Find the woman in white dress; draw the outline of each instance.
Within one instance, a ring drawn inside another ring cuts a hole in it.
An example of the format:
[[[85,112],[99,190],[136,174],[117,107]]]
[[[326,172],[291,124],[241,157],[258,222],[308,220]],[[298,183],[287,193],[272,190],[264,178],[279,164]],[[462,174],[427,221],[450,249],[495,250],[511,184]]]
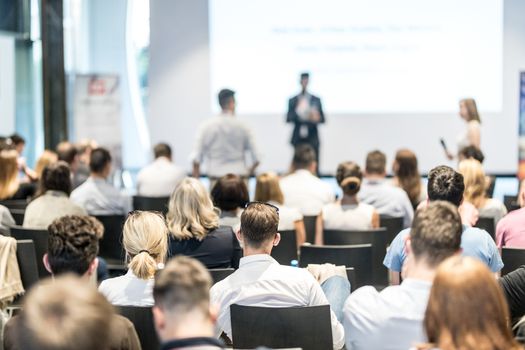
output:
[[[459,103],[459,114],[466,124],[466,130],[458,136],[457,145],[457,154],[459,154],[464,147],[474,146],[481,150],[481,122],[476,103],[474,99],[470,98],[464,98]],[[449,160],[453,159],[457,156],[446,150],[446,154]]]

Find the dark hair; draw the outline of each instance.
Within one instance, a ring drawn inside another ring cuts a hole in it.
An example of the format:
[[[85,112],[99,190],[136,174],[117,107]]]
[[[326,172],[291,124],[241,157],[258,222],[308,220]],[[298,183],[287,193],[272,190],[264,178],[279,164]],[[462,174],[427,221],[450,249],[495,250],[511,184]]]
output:
[[[423,257],[430,267],[435,267],[444,260],[459,251],[461,243],[462,227],[461,219],[458,212],[457,207],[446,201],[434,201],[427,206],[416,211],[412,226],[410,233],[410,245],[413,253],[416,258]]]
[[[49,164],[44,168],[40,180],[39,187],[39,194],[44,194],[46,191],[51,190],[60,191],[65,193],[69,196],[72,190],[71,174],[69,166],[66,162],[62,161],[57,161],[59,162]]]
[[[277,210],[268,204],[262,203],[252,203],[243,212],[241,216],[241,221],[240,232],[244,239],[244,244],[256,248],[260,248],[261,244],[274,237],[278,231],[279,217]]]
[[[365,169],[368,174],[384,174],[386,171],[386,155],[382,152],[378,150],[375,150],[368,153],[366,159],[366,164]]]
[[[336,178],[337,182],[342,189],[344,194],[351,196],[355,195],[359,192],[363,174],[360,168],[356,163],[352,162],[344,162],[340,163],[336,171]]]
[[[459,151],[459,155],[465,159],[468,159],[472,158],[477,160],[481,163],[483,163],[484,159],[484,155],[482,151],[477,147],[472,145],[464,147]]]
[[[294,169],[304,169],[308,167],[316,161],[316,153],[312,146],[308,144],[300,144],[295,147],[294,154],[292,162]]]
[[[157,143],[159,144],[155,145],[153,150],[155,159],[159,158],[160,157],[164,157],[171,158],[172,156],[172,151],[170,146],[166,143]]]
[[[111,156],[108,150],[104,148],[96,148],[91,153],[89,166],[91,171],[95,173],[99,173],[103,171],[107,165],[107,164],[111,162]]]
[[[249,192],[245,183],[241,177],[231,174],[227,174],[219,179],[212,188],[211,195],[214,205],[224,211],[231,211],[239,208],[243,208],[249,201]]]
[[[451,168],[443,165],[433,168],[428,175],[428,183],[427,187],[428,197],[430,201],[439,200],[447,201],[457,206],[461,204],[463,198],[463,194],[465,189],[463,177],[462,175]]]
[[[228,102],[229,104],[230,100],[234,98],[235,93],[233,90],[227,89],[223,89],[219,92],[218,97],[218,101],[221,108],[224,109],[228,107]]]
[[[13,133],[9,138],[11,142],[14,146],[16,146],[20,144],[25,144],[26,142],[24,138],[20,135],[16,133]]]
[[[397,151],[395,159],[395,163],[397,164],[397,169],[395,169],[396,175],[399,185],[407,194],[413,207],[417,207],[419,203],[421,194],[421,178],[418,169],[418,163],[416,155],[411,151],[407,149],[402,149]]]
[[[78,151],[75,145],[69,142],[65,141],[64,141],[62,142],[61,142],[57,145],[56,150],[58,156],[58,160],[64,161],[69,164],[71,165],[75,160],[78,154]]]
[[[308,73],[310,72],[304,72],[300,74],[300,78],[301,80],[304,79],[308,79],[310,74]]]
[[[104,229],[101,223],[97,219],[87,216],[66,216],[56,219],[49,225],[48,230],[49,235],[47,252],[48,256],[48,260],[54,275],[71,272],[82,275],[88,270],[90,264],[96,258],[99,248],[99,240],[102,239]]]

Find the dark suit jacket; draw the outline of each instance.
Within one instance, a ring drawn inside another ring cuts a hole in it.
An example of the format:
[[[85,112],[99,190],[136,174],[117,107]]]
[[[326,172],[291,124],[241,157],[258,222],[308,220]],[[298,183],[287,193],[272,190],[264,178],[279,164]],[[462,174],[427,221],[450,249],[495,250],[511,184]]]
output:
[[[302,121],[299,117],[296,112],[296,108],[300,95],[297,95],[289,100],[289,104],[287,116],[287,123],[293,123],[295,124],[291,140],[291,144],[295,146],[296,145],[302,143],[306,143],[315,146],[319,146],[319,138],[318,133],[317,124],[324,123],[325,119],[320,98],[313,95],[311,95],[310,106],[317,108],[320,114],[320,121],[318,122]],[[306,125],[308,128],[308,137],[306,138],[301,137],[300,133],[300,129],[302,125]]]

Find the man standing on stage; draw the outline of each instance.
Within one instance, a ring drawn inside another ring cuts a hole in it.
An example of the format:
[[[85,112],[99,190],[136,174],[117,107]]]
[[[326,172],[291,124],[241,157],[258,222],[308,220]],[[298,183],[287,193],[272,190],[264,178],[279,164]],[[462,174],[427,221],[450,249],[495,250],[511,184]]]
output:
[[[291,143],[294,147],[300,144],[308,144],[312,146],[316,153],[318,168],[319,170],[319,147],[320,143],[318,133],[317,125],[326,121],[323,112],[320,98],[310,94],[307,90],[309,79],[309,73],[303,73],[300,75],[301,93],[289,100],[289,106],[287,116],[287,123],[294,123],[294,128],[292,136]]]

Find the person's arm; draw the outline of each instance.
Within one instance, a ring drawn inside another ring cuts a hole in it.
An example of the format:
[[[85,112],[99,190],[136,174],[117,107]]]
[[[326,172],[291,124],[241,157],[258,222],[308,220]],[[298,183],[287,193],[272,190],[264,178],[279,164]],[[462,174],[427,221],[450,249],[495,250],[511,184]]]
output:
[[[378,212],[374,209],[372,216],[372,228],[375,229],[379,228],[380,226],[380,216]]]
[[[325,123],[325,117],[322,106],[321,100],[322,99],[318,98],[318,106],[320,119],[319,119],[318,123]]]
[[[509,307],[511,319],[514,319],[518,317],[522,317],[525,313],[525,266],[522,266],[499,279],[499,282],[501,286]]]
[[[316,222],[316,226],[314,243],[317,245],[323,245],[323,218],[322,211],[317,217]]]
[[[296,234],[297,244],[298,249],[305,241],[306,237],[304,222],[302,218],[301,219],[294,222],[294,226]]]
[[[199,178],[200,176],[200,164],[196,161],[193,162],[192,176],[195,178]]]
[[[298,120],[299,119],[295,110],[296,106],[297,99],[295,98],[291,98],[290,100],[289,98],[287,117],[286,122],[289,123],[296,123]]]
[[[498,278],[500,270],[502,269],[504,265],[501,256],[497,247],[491,236],[486,232],[484,232],[486,238],[488,249],[488,259],[487,263],[492,272],[496,273]]]
[[[390,270],[390,276],[392,284],[399,284],[400,279],[399,276],[403,265],[404,259],[404,249],[405,239],[408,235],[408,230],[402,231],[395,237],[387,251],[386,255],[382,264]]]

